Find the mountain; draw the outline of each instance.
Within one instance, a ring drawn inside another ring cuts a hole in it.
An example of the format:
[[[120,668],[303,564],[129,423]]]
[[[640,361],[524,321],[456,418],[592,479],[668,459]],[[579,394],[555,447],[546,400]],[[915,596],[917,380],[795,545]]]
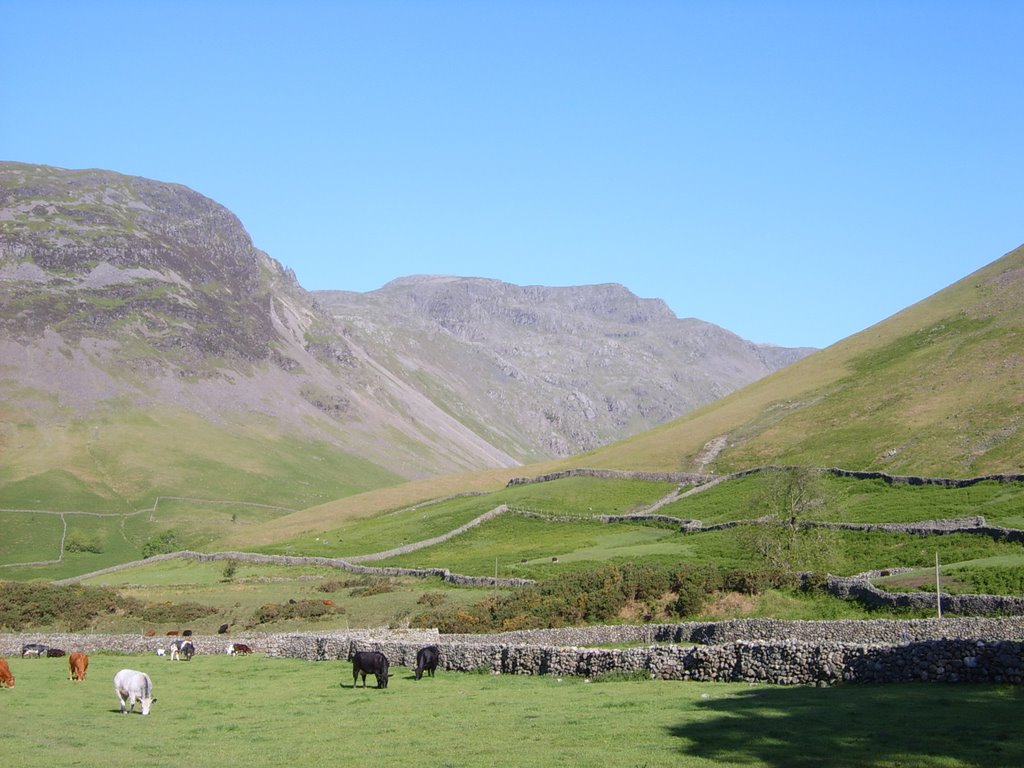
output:
[[[497,490],[513,476],[534,476],[576,468],[588,468],[648,472],[711,472],[721,474],[769,465],[837,466],[844,469],[885,471],[891,474],[957,477],[1024,473],[1024,245],[938,293],[861,332],[798,361],[689,414],[596,450],[529,466],[407,483],[337,500],[282,517],[225,539],[240,548],[288,540],[308,530],[329,530],[354,517],[362,517],[429,499],[472,490]]]
[[[630,439],[572,459],[571,464],[628,469],[711,469],[722,473],[765,464],[808,464],[907,474],[962,477],[1024,470],[1024,245],[934,295],[861,332],[685,416]]]
[[[403,277],[371,293],[315,292],[316,299],[333,317],[347,340],[378,351],[382,364],[465,424],[525,462],[570,455],[649,428],[708,403],[813,351],[753,344],[709,322],[677,318],[662,300],[639,298],[619,284],[559,288],[513,285],[495,280],[446,276]]]
[[[619,285],[559,289],[525,288],[469,279],[409,278],[370,294],[308,293],[297,283],[293,273],[257,248],[233,213],[189,188],[100,170],[74,171],[10,162],[0,164],[0,384],[0,507],[131,511],[161,495],[253,500],[295,509],[410,479],[502,467],[600,445],[672,417],[761,376],[806,352],[751,345],[712,325],[674,318],[661,302],[638,299]]]

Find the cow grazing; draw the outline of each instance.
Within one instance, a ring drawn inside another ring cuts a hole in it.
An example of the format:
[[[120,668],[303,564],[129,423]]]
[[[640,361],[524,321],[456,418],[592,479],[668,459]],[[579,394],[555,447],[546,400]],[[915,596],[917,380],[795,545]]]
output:
[[[146,630],[145,635],[147,637],[154,637],[156,634],[156,630],[151,628]]]
[[[166,633],[166,636],[171,637],[179,636],[180,632],[177,630],[171,630]]]
[[[48,657],[62,657],[66,655],[66,653],[64,650],[57,648],[48,648],[45,655]]]
[[[387,688],[389,673],[389,661],[383,653],[372,651],[361,651],[355,653],[352,658],[353,664],[353,688],[355,688],[360,674],[362,675],[363,687],[366,688],[366,674],[374,674],[377,681],[377,688]]]
[[[0,659],[0,688],[13,688],[15,684],[15,679],[10,670],[7,660],[3,659]]]
[[[218,634],[224,634],[228,632],[229,630],[229,624],[222,624],[218,629]]]
[[[120,712],[126,715],[129,711],[133,712],[137,701],[140,705],[142,715],[148,715],[152,704],[156,700],[153,696],[153,690],[152,683],[148,675],[142,672],[129,669],[123,669],[114,676],[114,687],[120,703]]]
[[[178,660],[183,657],[185,661],[190,661],[195,652],[195,647],[191,640],[174,640],[170,645],[170,660]]]
[[[418,650],[416,658],[415,679],[417,680],[421,679],[423,672],[427,671],[430,677],[433,677],[439,661],[439,650],[437,646],[431,645]]]
[[[85,653],[79,652],[73,652],[68,656],[69,668],[69,679],[75,681],[84,681],[86,677],[86,673],[89,662],[89,658]]]
[[[233,643],[227,647],[227,655],[247,655],[252,653],[251,647],[243,643]]]
[[[192,629],[187,629],[182,631],[182,633],[181,633],[183,637],[191,637],[193,633]]]
[[[164,656],[166,651],[162,648],[160,648],[156,650],[156,655],[160,656]]]
[[[48,646],[37,643],[29,643],[23,645],[21,651],[22,658],[33,657],[41,657],[46,656],[49,649]]]

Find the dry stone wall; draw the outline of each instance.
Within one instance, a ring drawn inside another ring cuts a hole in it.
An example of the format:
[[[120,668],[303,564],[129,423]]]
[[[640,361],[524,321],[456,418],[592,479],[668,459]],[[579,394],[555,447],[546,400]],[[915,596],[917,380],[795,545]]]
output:
[[[413,667],[417,650],[430,643],[439,646],[441,669],[509,674],[572,676],[637,675],[676,680],[739,681],[794,685],[829,685],[837,683],[922,681],[1024,683],[1024,619],[1014,618],[989,619],[815,621],[740,620],[727,622],[590,627],[513,632],[487,636],[441,635],[434,630],[369,630],[192,637],[199,653],[223,653],[228,642],[243,642],[269,657],[305,659],[311,661],[347,661],[356,650],[378,650],[386,654],[393,665]],[[69,650],[151,654],[168,645],[169,639],[122,635],[0,634],[0,656],[18,656],[22,643],[37,642]],[[600,648],[584,646],[643,643],[642,647]],[[347,666],[338,671],[344,680],[350,672]]]

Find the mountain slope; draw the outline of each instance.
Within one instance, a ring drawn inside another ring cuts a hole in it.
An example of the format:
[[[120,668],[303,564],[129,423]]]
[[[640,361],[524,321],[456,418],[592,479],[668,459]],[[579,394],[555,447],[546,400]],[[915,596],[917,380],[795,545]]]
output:
[[[1024,471],[1024,261],[1023,246],[942,291],[853,336],[801,360],[688,415],[601,449],[535,465],[420,481],[356,495],[291,514],[227,538],[232,546],[262,545],[292,537],[306,530],[329,530],[350,519],[462,491],[496,490],[513,476],[533,476],[575,467],[662,472],[728,472],[772,464],[803,464],[921,475],[962,477]]]
[[[667,419],[743,385],[806,352],[752,345],[713,325],[675,318],[661,302],[638,299],[620,286],[588,286],[570,289],[519,288],[492,281],[414,278],[401,280],[372,294],[307,293],[289,270],[256,248],[232,212],[187,187],[97,170],[74,171],[5,161],[0,172],[0,507],[131,511],[149,505],[159,495],[254,500],[295,509],[410,479],[493,469],[595,447]]]
[[[710,402],[809,353],[810,349],[791,349],[754,344],[708,322],[677,318],[661,300],[639,298],[618,284],[558,288],[512,285],[495,280],[445,276],[418,276],[399,279],[371,293],[316,292],[317,299],[334,317],[347,340],[379,350],[382,363],[473,430],[525,461],[574,454],[650,428]]]
[[[940,292],[871,327],[696,412],[637,437],[571,460],[573,465],[653,469],[696,469],[703,466],[722,472],[771,463],[796,463],[882,470],[893,473],[962,476],[1022,471],[1024,460],[1024,246]]]
[[[270,460],[276,453],[308,455],[299,475],[314,494],[276,494],[274,502],[301,505],[324,500],[323,494],[347,493],[418,476],[514,464],[514,460],[380,369],[362,349],[346,343],[289,271],[255,247],[232,213],[188,188],[102,171],[73,171],[4,162],[0,167],[0,401],[0,441],[5,459],[0,475],[5,501],[30,500],[52,470],[66,473],[65,492],[37,503],[135,504],[162,491],[206,495],[271,487],[290,463]],[[251,484],[250,470],[269,482]]]

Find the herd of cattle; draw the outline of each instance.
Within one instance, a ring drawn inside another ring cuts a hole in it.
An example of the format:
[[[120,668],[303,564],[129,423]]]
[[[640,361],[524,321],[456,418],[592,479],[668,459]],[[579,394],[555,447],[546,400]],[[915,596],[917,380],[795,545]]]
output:
[[[114,676],[114,688],[119,700],[121,713],[133,712],[137,702],[141,708],[141,714],[148,715],[154,701],[152,681],[146,673],[124,668]],[[371,674],[375,676],[377,688],[387,688],[389,676],[389,661],[383,653],[375,651],[357,651],[352,655],[353,669],[353,689],[361,677],[365,689],[367,675]],[[416,656],[415,679],[420,680],[425,671],[432,677],[439,663],[440,654],[437,646],[432,645],[419,649]],[[73,652],[68,656],[69,680],[84,681],[89,662],[88,656],[81,652]],[[180,639],[170,642],[170,659],[190,661],[197,651],[192,639]],[[22,645],[21,658],[37,657],[63,657],[67,653],[63,650],[36,643]],[[6,659],[0,658],[0,688],[13,688],[16,683]],[[242,643],[231,643],[226,648],[227,655],[245,655],[253,653],[251,647]],[[165,656],[165,649],[157,649],[157,655]]]

